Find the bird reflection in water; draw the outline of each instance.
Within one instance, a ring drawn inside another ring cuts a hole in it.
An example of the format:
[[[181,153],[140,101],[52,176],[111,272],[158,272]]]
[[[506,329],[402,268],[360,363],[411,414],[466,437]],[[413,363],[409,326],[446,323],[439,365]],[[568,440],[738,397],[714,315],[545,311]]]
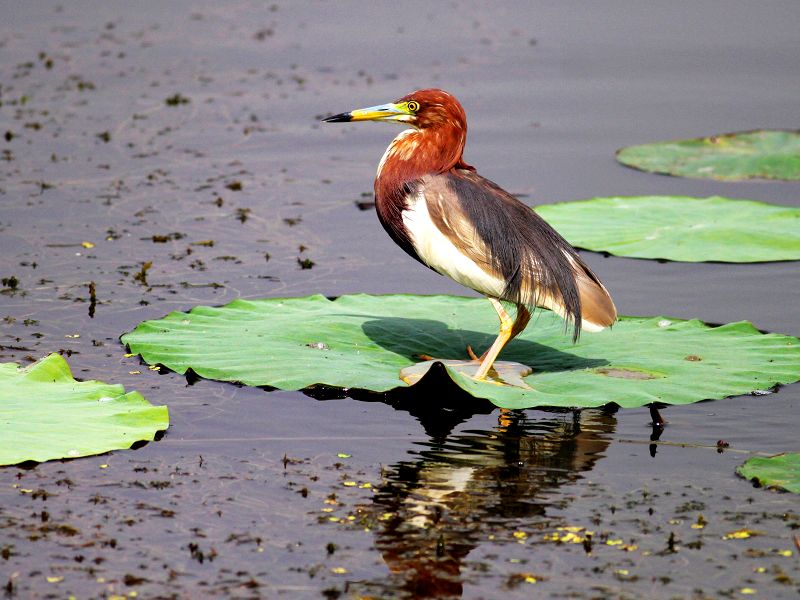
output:
[[[411,451],[413,459],[395,464],[386,469],[371,505],[362,509],[380,516],[375,543],[392,574],[386,581],[362,582],[355,586],[368,594],[430,598],[460,597],[463,591],[462,566],[468,554],[491,536],[508,539],[516,528],[548,527],[547,507],[563,505],[568,500],[554,493],[560,486],[579,480],[605,453],[616,425],[613,411],[585,410],[581,412],[541,413],[543,418],[529,419],[522,413],[502,413],[497,427],[487,431],[469,431],[425,442],[422,449]]]

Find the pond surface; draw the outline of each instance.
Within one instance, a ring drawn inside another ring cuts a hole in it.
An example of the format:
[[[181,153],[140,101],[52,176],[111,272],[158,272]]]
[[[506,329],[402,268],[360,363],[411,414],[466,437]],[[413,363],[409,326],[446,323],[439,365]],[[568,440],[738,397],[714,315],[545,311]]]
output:
[[[171,426],[163,438],[138,449],[72,461],[0,469],[0,585],[9,597],[146,598],[250,597],[569,598],[795,598],[798,591],[798,497],[754,488],[733,472],[750,455],[797,450],[799,388],[668,409],[659,442],[647,410],[528,411],[504,415],[449,390],[409,396],[271,392],[150,371],[122,347],[117,338],[141,321],[200,304],[219,305],[240,298],[356,293],[468,293],[412,261],[385,235],[368,203],[376,164],[395,130],[382,125],[323,125],[319,116],[392,100],[418,87],[443,87],[459,97],[471,122],[465,160],[532,205],[600,196],[649,194],[722,195],[800,207],[800,184],[776,182],[722,183],[643,174],[615,164],[613,151],[625,145],[754,128],[796,128],[800,93],[800,4],[794,2],[598,3],[478,3],[249,2],[131,3],[119,2],[15,3],[4,8],[0,43],[0,276],[19,281],[0,295],[0,361],[26,364],[56,350],[66,355],[77,377],[121,383],[170,408]],[[713,324],[748,319],[761,329],[800,336],[800,264],[792,262],[748,265],[663,263],[582,254],[611,290],[621,314],[696,317]],[[759,533],[747,539],[724,539],[743,527]]]

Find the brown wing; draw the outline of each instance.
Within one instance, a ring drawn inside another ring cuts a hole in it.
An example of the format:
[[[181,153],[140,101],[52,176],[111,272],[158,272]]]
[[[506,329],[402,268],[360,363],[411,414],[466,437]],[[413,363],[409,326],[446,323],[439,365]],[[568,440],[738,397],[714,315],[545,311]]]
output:
[[[616,318],[616,310],[608,293],[596,277],[571,246],[535,212],[495,184],[472,171],[454,170],[443,174],[426,176],[419,183],[424,194],[430,216],[435,225],[459,250],[488,273],[499,275],[506,282],[501,298],[513,302],[530,306],[542,306],[552,309],[574,324],[576,338],[584,318],[590,328],[600,328],[612,324]]]

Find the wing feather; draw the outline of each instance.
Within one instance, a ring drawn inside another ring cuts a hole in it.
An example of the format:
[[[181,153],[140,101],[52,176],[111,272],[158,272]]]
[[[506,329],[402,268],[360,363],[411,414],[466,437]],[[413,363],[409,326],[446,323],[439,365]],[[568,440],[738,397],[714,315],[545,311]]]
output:
[[[478,291],[529,307],[540,306],[554,310],[574,325],[576,339],[581,327],[597,330],[612,324],[616,318],[616,310],[608,292],[567,241],[531,209],[490,181],[469,170],[453,170],[447,173],[425,176],[419,181],[416,192],[423,198],[432,223],[460,252],[491,278],[503,282],[499,294],[473,286]],[[441,273],[446,265],[428,264]]]

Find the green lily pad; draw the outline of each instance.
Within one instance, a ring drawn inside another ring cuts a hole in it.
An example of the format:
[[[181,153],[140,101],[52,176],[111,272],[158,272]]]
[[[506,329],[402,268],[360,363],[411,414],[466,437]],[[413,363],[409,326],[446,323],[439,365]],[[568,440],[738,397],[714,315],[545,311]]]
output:
[[[756,457],[749,459],[743,464],[737,468],[737,473],[749,480],[757,480],[761,486],[776,488],[800,494],[800,453],[785,453],[770,457]]]
[[[22,369],[16,363],[0,363],[0,465],[11,465],[26,461],[42,462],[55,459],[80,457],[104,453],[112,450],[129,448],[137,441],[152,440],[158,431],[167,429],[169,425],[167,407],[152,405],[137,392],[126,393],[122,386],[93,381],[78,382],[73,378],[68,364],[59,354],[52,354]]]
[[[737,263],[800,260],[800,208],[773,205],[750,200],[736,200],[717,196],[706,198],[671,196],[643,196],[639,197],[612,197],[537,206],[535,210],[576,247],[621,256],[691,262],[713,261]]]
[[[760,130],[724,134],[685,140],[653,143],[626,147],[617,152],[617,160],[627,166],[645,171],[676,176],[722,180],[742,180],[754,178],[788,180],[800,180],[800,131]]]
[[[197,307],[187,313],[174,312],[160,320],[143,322],[121,340],[150,364],[160,364],[182,374],[191,368],[197,375],[212,379],[291,390],[322,384],[335,387],[367,389],[380,392],[408,385],[400,379],[400,370],[423,360],[423,354],[441,359],[466,359],[467,344],[479,353],[493,342],[498,329],[496,313],[485,299],[447,296],[365,295],[343,296],[333,300],[318,295],[302,298],[237,300],[221,308]],[[747,321],[712,328],[697,320],[685,321],[668,318],[623,317],[610,331],[583,334],[578,344],[572,345],[562,320],[548,311],[538,312],[526,330],[501,353],[501,359],[529,365],[534,371],[522,379],[530,389],[479,381],[444,365],[453,381],[469,393],[509,409],[542,406],[591,407],[614,402],[626,408],[654,403],[682,404],[740,394],[800,380],[800,340],[790,336],[760,333]]]

